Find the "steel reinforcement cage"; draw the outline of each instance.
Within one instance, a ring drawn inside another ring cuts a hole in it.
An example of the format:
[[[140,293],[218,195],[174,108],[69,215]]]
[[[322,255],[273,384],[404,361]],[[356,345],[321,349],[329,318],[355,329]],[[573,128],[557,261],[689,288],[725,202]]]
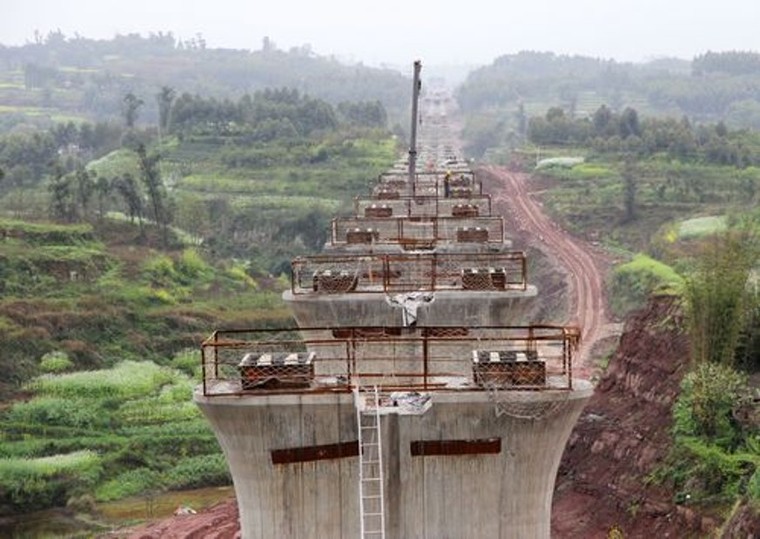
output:
[[[324,255],[295,258],[291,264],[291,290],[294,295],[313,294],[364,293],[396,293],[408,291],[430,291],[457,290],[502,292],[503,291],[527,291],[527,263],[525,253],[521,251],[492,253],[437,253],[403,254]]]
[[[580,337],[579,328],[549,325],[501,327],[370,327],[220,330],[213,333],[201,346],[203,393],[208,396],[259,394],[347,392],[362,386],[377,386],[384,391],[513,391],[572,390],[572,362]]]

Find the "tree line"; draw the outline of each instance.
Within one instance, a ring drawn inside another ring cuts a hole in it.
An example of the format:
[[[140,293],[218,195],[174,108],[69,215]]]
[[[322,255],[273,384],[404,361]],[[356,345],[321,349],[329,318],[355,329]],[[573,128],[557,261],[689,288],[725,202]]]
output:
[[[252,140],[271,140],[277,138],[291,138],[309,135],[316,131],[330,131],[342,124],[371,128],[386,128],[387,114],[382,104],[378,101],[349,103],[343,101],[335,107],[325,101],[302,94],[296,89],[282,88],[262,90],[253,94],[245,94],[237,101],[192,95],[185,93],[161,108],[163,128],[172,133],[249,134]],[[165,88],[163,96],[169,92]]]
[[[0,136],[0,169],[3,173],[0,183],[0,194],[15,188],[33,187],[47,178],[57,166],[62,172],[71,172],[91,159],[96,158],[120,147],[125,127],[112,122],[84,123],[65,122],[56,124],[50,130]]]
[[[80,114],[85,110],[88,116],[99,120],[114,119],[121,114],[121,98],[129,91],[145,100],[142,118],[153,124],[160,113],[155,100],[143,97],[156,93],[162,85],[175,88],[179,97],[188,90],[220,100],[229,99],[275,87],[297,88],[302,93],[311,95],[335,105],[342,102],[380,101],[386,109],[398,114],[405,109],[408,91],[408,78],[394,70],[373,68],[361,65],[345,65],[332,58],[317,56],[307,44],[284,52],[267,37],[258,51],[210,48],[201,35],[182,41],[167,33],[151,34],[145,37],[136,34],[118,35],[109,40],[96,40],[78,36],[67,36],[58,31],[35,36],[33,41],[18,47],[0,46],[0,75],[22,71],[25,93],[14,93],[14,103],[26,106],[45,106]]]
[[[680,160],[696,160],[707,163],[743,167],[760,164],[760,157],[756,154],[757,142],[752,134],[742,130],[729,130],[723,122],[712,125],[694,125],[685,117],[680,120],[669,118],[651,118],[640,119],[636,109],[629,107],[617,114],[607,106],[602,104],[590,118],[572,118],[560,107],[551,107],[544,116],[531,118],[527,128],[528,140],[538,145],[588,146],[601,153],[623,153],[646,157],[661,153]]]
[[[96,124],[69,122],[55,125],[50,131],[0,136],[0,194],[17,194],[16,211],[24,211],[24,193],[31,193],[41,185],[47,186],[48,216],[54,220],[66,222],[96,221],[104,219],[109,211],[119,211],[135,222],[144,234],[146,220],[155,223],[164,241],[168,244],[168,228],[177,214],[176,202],[167,189],[161,175],[160,141],[162,137],[188,138],[219,146],[214,160],[226,168],[256,168],[278,165],[302,166],[326,161],[352,151],[352,145],[341,142],[348,132],[360,136],[365,130],[384,132],[388,116],[381,102],[342,102],[336,106],[289,88],[271,89],[245,95],[236,101],[186,94],[179,95],[172,87],[165,86],[153,97],[160,113],[157,126],[150,128],[137,128],[140,114],[149,97],[143,98],[131,92],[123,95],[121,109],[122,121]],[[108,173],[109,167],[92,167],[88,164],[120,147],[122,151],[118,160],[132,160],[131,172]],[[323,138],[331,133],[337,135],[328,145]]]
[[[562,107],[573,115],[578,108],[605,103],[617,113],[629,106],[647,110],[648,115],[687,116],[693,121],[716,123],[722,120],[735,128],[760,128],[760,53],[733,51],[717,53],[709,51],[691,60],[665,59],[639,64],[617,62],[613,60],[528,51],[498,57],[492,64],[473,71],[458,91],[457,98],[460,106],[465,112],[472,113],[497,109],[514,109],[520,104],[539,103]]]

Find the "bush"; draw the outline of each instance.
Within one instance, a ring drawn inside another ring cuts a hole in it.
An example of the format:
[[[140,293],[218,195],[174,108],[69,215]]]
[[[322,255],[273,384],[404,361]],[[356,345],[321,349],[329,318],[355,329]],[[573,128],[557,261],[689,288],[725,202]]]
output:
[[[27,402],[19,402],[8,412],[7,419],[10,423],[29,424],[37,424],[49,426],[63,426],[77,428],[90,429],[107,426],[108,418],[98,404],[85,399],[71,397],[39,396]]]
[[[185,249],[176,265],[177,270],[181,275],[185,277],[186,284],[190,283],[194,280],[211,276],[212,269],[195,249]]]
[[[91,487],[98,479],[102,470],[100,458],[92,451],[81,451],[72,453],[33,459],[16,458],[8,459],[0,459],[0,500],[24,511],[55,505],[63,505],[69,497]]]
[[[732,412],[749,393],[745,376],[728,366],[712,363],[702,363],[684,377],[681,386],[681,393],[674,407],[675,429],[676,435],[700,437],[727,449],[735,447],[740,434],[733,421]]]
[[[31,382],[28,387],[44,395],[68,398],[134,398],[147,395],[155,391],[163,385],[173,381],[177,375],[176,371],[161,367],[151,362],[123,361],[110,370],[87,371],[58,375],[44,375]]]
[[[99,501],[111,501],[139,494],[157,488],[160,484],[160,474],[148,468],[137,468],[123,473],[97,487],[95,491],[95,498]]]
[[[173,260],[169,256],[161,255],[150,259],[144,263],[142,268],[144,277],[149,281],[152,286],[157,287],[166,287],[171,288],[180,282],[180,276],[176,270]]]
[[[58,373],[63,372],[72,368],[74,364],[65,352],[59,351],[55,351],[45,354],[40,361],[40,369],[46,373]]]
[[[760,468],[757,468],[750,478],[747,483],[747,494],[752,500],[756,502],[760,502]]]
[[[693,502],[705,497],[717,495],[731,501],[739,495],[748,469],[752,471],[756,463],[746,455],[728,453],[719,447],[694,438],[684,438],[679,445],[682,450],[683,464],[687,465],[689,470],[689,477],[684,486],[692,491]]]
[[[194,419],[200,417],[200,411],[189,398],[184,402],[177,402],[163,403],[158,399],[143,399],[126,402],[114,415],[114,417],[120,424],[159,424],[174,421],[184,421]]]
[[[193,378],[200,379],[201,363],[201,354],[199,349],[185,349],[175,354],[171,361],[170,365],[174,368],[183,372]]]
[[[173,490],[211,486],[227,485],[231,483],[231,477],[224,456],[220,454],[214,454],[186,458],[182,460],[174,467],[167,472],[165,478],[165,484],[168,488]]]
[[[622,316],[631,311],[642,306],[653,292],[662,293],[678,293],[683,285],[683,279],[673,268],[646,255],[639,253],[629,262],[618,266],[614,271],[611,284],[611,302],[613,310],[617,315]]]
[[[747,234],[740,233],[714,236],[700,257],[696,271],[687,278],[684,289],[688,307],[688,319],[692,358],[698,363],[710,361],[733,365],[742,330],[747,320],[747,305],[748,301],[747,286],[748,278],[759,251],[755,238]]]

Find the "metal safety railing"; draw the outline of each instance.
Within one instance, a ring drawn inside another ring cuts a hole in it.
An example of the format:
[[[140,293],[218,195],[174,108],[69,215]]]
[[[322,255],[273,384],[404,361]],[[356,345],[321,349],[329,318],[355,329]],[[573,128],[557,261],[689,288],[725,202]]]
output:
[[[397,198],[380,200],[375,198],[356,197],[354,201],[355,216],[371,218],[408,217],[456,217],[460,218],[473,217],[490,217],[492,212],[492,203],[490,195],[474,195],[467,197],[453,197],[445,198],[437,196],[410,196],[404,195]]]
[[[477,196],[482,195],[482,182],[476,178],[471,171],[453,171],[447,175],[447,170],[439,170],[427,172],[417,172],[413,182],[409,182],[407,175],[399,172],[384,173],[379,176],[378,181],[370,186],[370,195],[374,198],[387,199],[398,198],[404,196],[437,196],[444,197],[448,196],[456,197]]]
[[[441,253],[401,254],[325,255],[295,258],[291,264],[291,290],[294,295],[313,294],[376,293],[396,293],[408,291],[430,291],[457,290],[502,292],[527,290],[527,260],[523,251],[490,253]]]
[[[456,327],[304,328],[300,330],[262,329],[217,331],[202,344],[203,393],[208,396],[246,394],[350,392],[355,387],[377,386],[382,391],[402,390],[437,391],[486,390],[491,391],[572,389],[572,363],[580,333],[578,328],[546,325],[516,327]]]
[[[504,243],[505,238],[503,217],[485,217],[460,218],[448,217],[425,217],[421,218],[407,217],[373,218],[354,217],[346,218],[334,218],[331,223],[331,245],[362,244],[396,244],[413,247],[422,246],[431,247],[440,242],[457,243]]]

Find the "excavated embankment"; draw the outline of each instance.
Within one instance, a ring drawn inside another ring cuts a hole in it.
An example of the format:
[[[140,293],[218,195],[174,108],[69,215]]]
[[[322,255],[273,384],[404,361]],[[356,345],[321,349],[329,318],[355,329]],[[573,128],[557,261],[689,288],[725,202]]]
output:
[[[616,352],[574,430],[566,447],[557,480],[553,504],[552,535],[557,538],[607,538],[616,526],[625,538],[642,537],[698,537],[710,532],[716,522],[672,501],[673,493],[647,479],[667,455],[671,444],[672,406],[678,394],[680,382],[688,368],[688,340],[682,325],[682,313],[674,297],[656,297],[646,307],[629,317]]]

